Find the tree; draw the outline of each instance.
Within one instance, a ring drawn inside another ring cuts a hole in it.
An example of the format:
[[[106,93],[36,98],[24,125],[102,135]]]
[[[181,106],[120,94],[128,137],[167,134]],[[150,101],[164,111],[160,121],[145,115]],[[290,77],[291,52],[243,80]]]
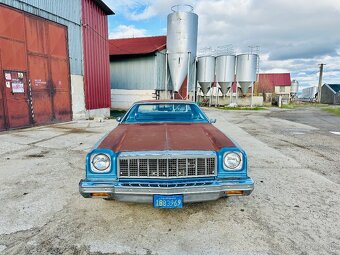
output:
[[[273,93],[274,91],[274,87],[271,81],[268,76],[269,75],[259,75],[259,81],[255,83],[256,92],[257,94],[262,93],[263,98],[264,102],[266,98],[266,93]]]

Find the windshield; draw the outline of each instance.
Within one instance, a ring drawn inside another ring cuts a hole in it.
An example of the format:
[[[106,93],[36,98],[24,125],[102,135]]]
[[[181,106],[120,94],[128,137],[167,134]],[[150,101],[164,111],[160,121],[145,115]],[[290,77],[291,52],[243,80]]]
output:
[[[192,122],[207,123],[208,120],[204,114],[197,105],[193,104],[179,103],[147,103],[145,104],[137,104],[132,107],[122,121],[122,122],[127,123],[134,123],[157,122]]]

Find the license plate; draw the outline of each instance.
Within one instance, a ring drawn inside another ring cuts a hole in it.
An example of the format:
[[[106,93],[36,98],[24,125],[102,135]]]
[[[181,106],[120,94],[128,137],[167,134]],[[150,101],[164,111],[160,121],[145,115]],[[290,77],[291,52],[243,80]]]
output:
[[[153,204],[155,209],[156,208],[182,208],[183,206],[183,196],[181,195],[154,195]]]

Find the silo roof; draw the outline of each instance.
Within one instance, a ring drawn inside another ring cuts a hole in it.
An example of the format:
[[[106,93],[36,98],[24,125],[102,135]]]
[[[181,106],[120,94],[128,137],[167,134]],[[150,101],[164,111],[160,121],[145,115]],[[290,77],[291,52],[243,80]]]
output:
[[[328,84],[329,88],[330,86],[332,90],[333,89],[334,92],[336,93],[340,92],[340,84]]]
[[[141,55],[153,53],[162,50],[166,48],[166,36],[155,36],[151,37],[128,38],[116,39],[109,39],[109,50],[110,56],[125,55]]]

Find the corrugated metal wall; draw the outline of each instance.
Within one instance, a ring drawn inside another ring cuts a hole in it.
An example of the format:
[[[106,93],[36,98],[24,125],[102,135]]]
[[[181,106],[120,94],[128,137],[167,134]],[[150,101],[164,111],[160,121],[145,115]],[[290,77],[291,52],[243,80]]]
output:
[[[156,56],[152,55],[147,55],[145,56],[128,56],[120,58],[115,58],[115,60],[110,62],[110,71],[111,85],[111,89],[117,89],[136,90],[134,89],[143,90],[154,90],[156,81],[155,76],[156,60]]]
[[[129,56],[115,57],[111,59],[110,64],[110,75],[111,89],[139,90],[164,90],[165,84],[165,56],[164,52],[156,52],[155,54],[135,56]],[[168,81],[170,78],[169,71],[168,73]],[[168,89],[171,89],[170,85],[168,85]]]
[[[160,52],[155,53],[157,54],[156,61],[156,78],[157,84],[156,89],[159,90],[165,90],[165,78],[166,60],[166,56],[165,54],[166,50],[164,50]],[[169,68],[167,68],[167,79],[168,81],[167,90],[172,90],[172,85]]]
[[[103,10],[98,7],[92,0],[82,0],[82,9],[83,35],[84,57],[84,76],[85,98],[86,109],[110,108],[111,103],[110,96],[110,85],[109,62],[108,33],[108,26],[107,17]]]
[[[51,0],[0,0],[0,4],[1,3],[5,4],[24,11],[47,19],[64,25],[68,27],[69,51],[70,68],[71,74],[79,75],[83,75],[83,54],[81,44],[81,0],[53,0],[53,4],[51,4]]]
[[[328,104],[340,104],[340,92],[337,92],[332,89],[328,84],[324,84],[321,89],[322,93],[321,94],[321,103]]]

